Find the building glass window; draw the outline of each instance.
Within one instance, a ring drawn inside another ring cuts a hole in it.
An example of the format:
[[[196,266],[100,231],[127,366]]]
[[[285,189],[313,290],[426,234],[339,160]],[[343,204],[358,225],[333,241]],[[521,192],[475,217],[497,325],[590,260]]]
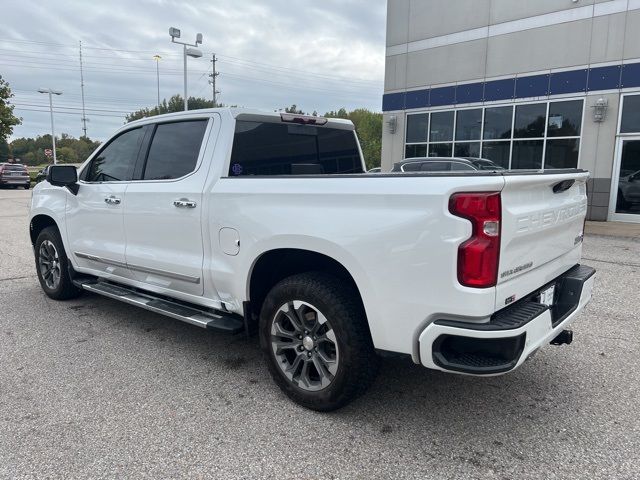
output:
[[[513,141],[513,147],[512,154],[511,169],[538,169],[542,168],[544,144],[544,140],[526,140],[524,141]]]
[[[456,125],[456,132],[455,139],[456,141],[467,140],[480,140],[481,136],[482,120],[482,109],[474,109],[470,110],[461,110],[457,112]]]
[[[429,157],[452,157],[452,143],[432,143],[429,147]]]
[[[514,138],[543,138],[544,136],[546,119],[547,103],[540,103],[538,104],[529,104],[516,106],[514,125]]]
[[[480,142],[465,142],[463,143],[456,143],[454,149],[454,156],[459,157],[469,157],[480,158]]]
[[[493,107],[485,109],[484,132],[484,140],[503,139],[510,139],[511,135],[513,107],[510,106],[506,107]]]
[[[427,144],[421,144],[416,145],[406,145],[405,158],[426,157],[427,155]]]
[[[555,139],[553,140],[548,140],[546,144],[545,165],[545,169],[573,168],[577,167],[579,150],[579,139]]]
[[[414,143],[427,142],[428,138],[428,130],[429,118],[428,114],[416,114],[407,116],[407,124],[406,143]]]
[[[580,136],[581,132],[583,101],[581,100],[553,102],[549,106],[548,129],[547,137],[563,137]]]
[[[640,95],[636,95],[632,96],[624,96],[622,116],[621,120],[620,133],[633,133],[640,132]]]
[[[407,115],[407,134],[406,157],[442,156],[475,157],[488,159],[507,169],[576,168],[578,164],[584,104],[583,99],[500,106],[481,108],[432,112],[428,122],[428,113],[419,114],[420,118],[412,119],[416,114]],[[626,97],[624,105],[629,105],[629,114],[623,109],[622,132],[640,131],[640,96]],[[429,129],[429,140],[425,139],[424,130]],[[421,132],[419,137],[413,133],[416,129]],[[419,138],[419,142],[410,142]]]
[[[509,141],[492,141],[490,142],[483,142],[482,151],[482,158],[484,158],[492,161],[503,168],[508,169],[510,156],[511,142]]]
[[[431,114],[430,136],[429,138],[430,142],[449,142],[453,140],[454,111],[446,111],[444,112],[435,112]]]

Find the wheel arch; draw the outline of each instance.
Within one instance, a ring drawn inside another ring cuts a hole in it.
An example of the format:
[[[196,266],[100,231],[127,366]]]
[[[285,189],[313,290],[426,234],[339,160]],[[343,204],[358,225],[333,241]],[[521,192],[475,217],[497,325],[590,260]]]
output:
[[[29,231],[32,246],[34,245],[40,232],[46,228],[51,226],[55,226],[61,234],[59,225],[57,223],[52,217],[46,214],[37,214],[30,220]]]
[[[364,311],[366,312],[361,291],[353,275],[341,262],[330,256],[316,251],[298,248],[274,248],[259,255],[254,262],[249,272],[247,283],[247,297],[251,306],[251,313],[257,316],[268,293],[278,282],[292,275],[314,271],[324,272],[340,278],[353,288]]]

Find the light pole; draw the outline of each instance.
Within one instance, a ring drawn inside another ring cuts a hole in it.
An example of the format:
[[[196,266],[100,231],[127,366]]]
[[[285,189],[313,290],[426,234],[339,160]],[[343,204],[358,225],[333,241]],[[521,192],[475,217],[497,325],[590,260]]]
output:
[[[158,114],[160,114],[160,102],[159,81],[159,61],[162,57],[157,54],[153,56],[153,58],[156,62],[157,78],[157,102]]]
[[[49,98],[50,109],[51,123],[51,127],[53,158],[54,165],[57,164],[56,149],[55,137],[54,120],[53,112],[52,95],[62,95],[63,92],[50,89],[50,88],[46,89],[42,88],[38,90],[39,93],[48,94]]]
[[[202,57],[202,53],[200,50],[190,47],[196,47],[200,44],[202,44],[202,34],[198,33],[196,36],[196,40],[194,44],[184,42],[176,41],[177,38],[180,38],[181,33],[179,29],[172,27],[169,30],[172,43],[175,43],[183,45],[184,80],[184,111],[188,110],[187,83],[187,56],[194,58],[198,58]]]

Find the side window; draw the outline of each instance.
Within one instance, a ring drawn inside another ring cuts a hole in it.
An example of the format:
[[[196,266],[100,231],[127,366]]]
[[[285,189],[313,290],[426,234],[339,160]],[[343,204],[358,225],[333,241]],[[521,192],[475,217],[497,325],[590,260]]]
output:
[[[208,120],[196,120],[158,124],[152,139],[143,176],[143,180],[160,180],[180,178],[194,171]]]
[[[476,169],[470,165],[464,163],[458,162],[452,162],[451,165],[451,170],[454,171],[476,171]]]
[[[125,132],[109,142],[93,159],[82,176],[84,181],[93,182],[130,181],[133,175],[133,170],[137,159],[143,136],[143,128],[137,128]]]
[[[446,171],[451,171],[451,162],[432,161],[430,162],[425,162],[421,164],[421,171],[439,172]]]
[[[417,162],[410,162],[412,163],[407,163],[403,165],[401,170],[404,172],[411,172],[420,171],[421,167],[421,163]]]

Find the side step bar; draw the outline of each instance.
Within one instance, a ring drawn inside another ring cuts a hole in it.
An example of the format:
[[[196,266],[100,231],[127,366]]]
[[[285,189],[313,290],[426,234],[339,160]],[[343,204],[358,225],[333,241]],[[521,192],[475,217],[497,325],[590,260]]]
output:
[[[94,279],[83,279],[81,280],[74,280],[74,284],[80,288],[95,293],[132,305],[204,328],[221,332],[235,334],[244,331],[244,322],[242,318],[233,314],[222,312],[215,313],[193,306],[189,306],[163,298],[122,285],[117,285]]]

